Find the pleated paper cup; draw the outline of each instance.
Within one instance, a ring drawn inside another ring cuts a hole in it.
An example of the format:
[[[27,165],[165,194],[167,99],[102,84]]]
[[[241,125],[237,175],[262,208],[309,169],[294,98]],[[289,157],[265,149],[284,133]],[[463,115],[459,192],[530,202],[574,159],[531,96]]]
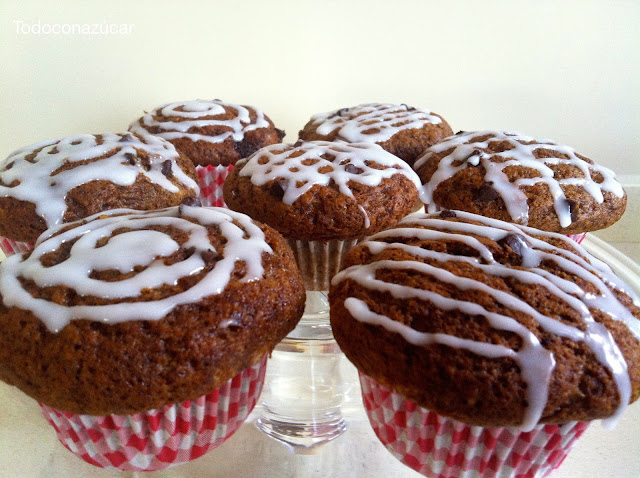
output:
[[[421,407],[382,385],[370,377],[360,374],[364,405],[370,422],[378,438],[393,455],[407,466],[430,478],[540,478],[546,476],[561,464],[576,441],[588,427],[589,422],[571,422],[561,425],[539,425],[531,431],[525,432],[515,428],[491,428],[467,425],[458,421],[446,418]]]
[[[131,415],[119,415],[97,416],[74,414],[53,409],[40,403],[43,416],[56,430],[59,441],[69,450],[87,462],[99,467],[130,471],[154,471],[184,463],[197,458],[220,445],[240,427],[254,407],[260,394],[265,376],[267,355],[260,362],[246,369],[220,388],[207,395],[194,400]]]
[[[5,256],[9,256],[15,254],[27,252],[32,250],[35,244],[26,242],[16,241],[0,236],[0,248],[5,255]]]
[[[223,185],[229,173],[233,168],[233,165],[221,166],[215,166],[209,165],[207,166],[196,166],[196,170],[200,189],[200,193],[199,198],[203,206],[226,207],[223,196]]]
[[[294,253],[295,258],[302,275],[306,290],[311,291],[325,291],[329,289],[330,281],[333,276],[340,270],[347,252],[363,239],[336,240],[318,241],[296,240],[287,238],[287,241]]]
[[[567,236],[579,244],[581,244],[583,241],[587,233],[585,232],[586,233],[572,234],[567,235]]]

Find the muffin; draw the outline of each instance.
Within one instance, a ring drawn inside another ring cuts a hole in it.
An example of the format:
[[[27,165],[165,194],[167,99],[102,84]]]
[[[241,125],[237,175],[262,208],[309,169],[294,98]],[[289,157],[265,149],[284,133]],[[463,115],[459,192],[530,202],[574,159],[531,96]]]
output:
[[[330,291],[331,325],[338,345],[360,372],[365,406],[374,429],[385,445],[406,464],[427,476],[506,476],[543,476],[560,464],[574,441],[594,419],[616,419],[628,404],[640,396],[640,300],[609,268],[565,236],[516,225],[465,212],[445,210],[439,213],[410,215],[396,227],[372,236],[349,252],[342,270],[333,279]]]
[[[126,208],[145,210],[174,206],[189,198],[196,198],[199,192],[194,165],[167,141],[150,135],[104,133],[95,135],[85,134],[37,143],[14,152],[0,164],[0,236],[4,236],[2,249],[7,254],[31,249],[33,243],[46,229],[62,223],[71,222],[109,209]]]
[[[571,147],[557,144],[550,140],[540,140],[514,132],[498,131],[461,132],[430,148],[414,165],[424,185],[421,196],[429,212],[433,212],[439,208],[462,210],[547,231],[582,236],[587,232],[608,227],[621,217],[626,207],[626,195],[612,171],[575,152]]]
[[[221,187],[229,171],[238,160],[249,156],[262,147],[280,142],[285,135],[284,131],[276,128],[271,120],[258,108],[228,103],[217,99],[174,102],[159,106],[132,123],[128,130],[137,133],[150,133],[161,137],[173,143],[177,149],[191,159],[197,167],[201,190],[201,200],[204,205],[224,206]]]
[[[155,470],[193,459],[221,443],[238,428],[255,404],[263,383],[267,355],[296,325],[304,310],[305,292],[290,249],[279,234],[241,214],[219,208],[181,206],[154,211],[115,210],[51,229],[38,240],[30,254],[9,256],[0,266],[0,378],[40,402],[45,416],[54,426],[63,445],[92,464],[126,470]]]
[[[371,103],[314,115],[299,133],[299,138],[308,141],[315,140],[376,143],[389,152],[399,157],[411,165],[430,146],[453,134],[450,126],[441,116],[428,110],[411,107],[406,105]]]
[[[320,141],[306,142],[300,141],[294,144],[278,144],[263,148],[247,159],[239,161],[224,185],[224,198],[229,208],[246,214],[275,228],[288,240],[294,251],[308,290],[327,290],[330,277],[336,272],[346,250],[364,237],[393,225],[408,213],[417,199],[419,181],[417,176],[406,163],[374,144],[361,143],[351,144]]]

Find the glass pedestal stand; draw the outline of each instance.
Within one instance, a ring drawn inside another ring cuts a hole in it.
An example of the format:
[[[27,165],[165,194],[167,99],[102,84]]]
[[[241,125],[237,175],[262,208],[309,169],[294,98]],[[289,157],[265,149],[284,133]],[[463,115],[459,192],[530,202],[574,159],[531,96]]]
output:
[[[339,368],[341,352],[333,336],[329,322],[329,306],[326,292],[316,291],[307,291],[307,299],[304,314],[297,327],[276,346],[268,363],[266,380],[261,397],[263,406],[263,413],[257,421],[258,428],[268,435],[294,446],[310,447],[330,441],[338,437],[347,429],[341,410],[344,392]]]

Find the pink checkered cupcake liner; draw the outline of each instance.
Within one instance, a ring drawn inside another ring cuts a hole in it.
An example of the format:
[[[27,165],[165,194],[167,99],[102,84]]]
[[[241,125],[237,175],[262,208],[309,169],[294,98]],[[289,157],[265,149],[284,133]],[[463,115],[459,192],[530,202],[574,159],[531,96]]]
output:
[[[567,235],[567,236],[579,244],[581,244],[586,236],[587,233],[581,233],[577,234],[571,234]]]
[[[215,391],[198,399],[130,415],[114,415],[102,416],[80,415],[59,411],[40,403],[43,416],[55,429],[59,440],[66,448],[87,462],[99,467],[130,471],[147,471],[160,470],[196,459],[220,445],[241,426],[253,409],[261,392],[266,370],[267,354],[259,362],[246,369]]]
[[[12,240],[5,237],[0,237],[0,248],[5,255],[5,256],[9,256],[15,254],[27,252],[33,249],[34,244],[25,242],[17,241]]]
[[[538,478],[546,476],[561,464],[576,441],[589,426],[589,422],[572,422],[561,425],[539,425],[532,431],[524,432],[514,428],[488,428],[469,425],[440,416],[421,407],[382,385],[364,374],[360,374],[364,406],[375,433],[388,450],[403,463],[427,477],[436,478],[484,478],[505,477]]]
[[[222,166],[209,166],[197,166],[196,168],[200,190],[200,194],[199,198],[203,206],[226,207],[223,197],[223,185],[229,173],[233,169],[234,165]]]

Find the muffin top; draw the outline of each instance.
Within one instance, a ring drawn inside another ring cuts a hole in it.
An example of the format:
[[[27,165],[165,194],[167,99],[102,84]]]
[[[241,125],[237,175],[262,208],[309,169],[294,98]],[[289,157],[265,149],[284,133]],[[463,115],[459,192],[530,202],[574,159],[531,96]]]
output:
[[[332,329],[340,347],[360,371],[431,411],[476,426],[533,428],[537,423],[560,423],[618,416],[626,405],[640,396],[640,299],[604,264],[567,237],[464,212],[447,210],[440,213],[410,215],[396,227],[374,235],[351,250],[345,260],[345,269],[334,276],[329,296]]]
[[[290,249],[279,234],[241,214],[225,209],[180,206],[156,211],[116,210],[52,229],[42,236],[29,254],[10,256],[0,266],[0,378],[47,405],[68,412],[96,415],[133,413],[200,397],[216,389],[269,352],[295,326],[304,309],[305,291]]]
[[[419,109],[402,104],[398,105],[394,104],[370,103],[314,115],[299,133],[300,140],[315,140],[376,143],[389,152],[399,157],[411,165],[428,147],[453,134],[449,125],[441,116],[424,109]]]
[[[197,197],[199,190],[194,166],[167,141],[148,135],[104,133],[95,135],[85,134],[37,143],[14,152],[0,164],[0,234],[14,240],[32,242],[49,227],[65,222],[70,222],[108,209],[127,208],[146,210],[178,205],[187,198]]]
[[[462,210],[549,231],[567,234],[588,232],[608,227],[620,218],[626,207],[626,196],[612,171],[575,152],[571,147],[557,144],[550,140],[533,138],[515,132],[497,131],[461,132],[431,147],[414,165],[424,185],[421,198],[431,213],[439,208]]]
[[[362,143],[349,144],[320,141],[306,142],[300,141],[294,144],[278,144],[263,148],[246,160],[239,161],[226,180],[224,187],[224,198],[227,205],[273,227],[287,238],[309,240],[349,239],[362,237],[393,225],[411,210],[418,197],[419,178],[406,163],[374,144]]]
[[[173,102],[159,106],[132,123],[129,130],[136,133],[150,133],[161,137],[173,143],[177,149],[188,156],[196,165],[207,166],[228,165],[233,164],[239,159],[247,157],[257,150],[264,146],[280,142],[285,135],[284,131],[275,128],[271,120],[258,108],[228,103],[216,99]]]

